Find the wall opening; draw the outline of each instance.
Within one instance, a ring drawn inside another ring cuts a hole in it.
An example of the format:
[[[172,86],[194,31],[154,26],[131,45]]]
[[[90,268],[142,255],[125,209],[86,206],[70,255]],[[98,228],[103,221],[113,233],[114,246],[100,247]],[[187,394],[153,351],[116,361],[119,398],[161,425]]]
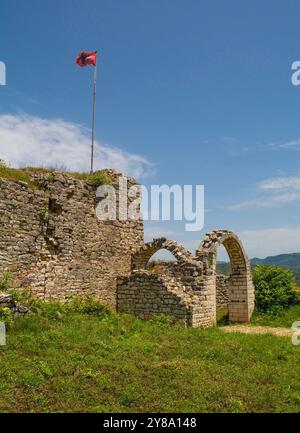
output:
[[[220,252],[219,256],[225,258],[224,252],[221,248],[222,245],[226,250],[230,260],[231,272],[228,278],[222,281],[227,286],[228,300],[228,319],[233,322],[249,322],[254,308],[254,290],[249,260],[246,255],[240,239],[233,232],[226,230],[215,230],[206,234],[196,253],[198,260],[203,261],[206,278],[206,283],[209,290],[208,306],[212,318],[216,321],[221,318],[216,318],[217,290],[218,275],[217,268],[217,256]]]
[[[249,312],[249,292],[252,286],[251,273],[247,258],[240,242],[238,238],[233,236],[228,236],[223,242],[223,246],[224,246],[230,259],[231,273],[226,282],[228,297],[228,320],[235,322],[247,322],[250,318],[251,314]]]
[[[216,259],[217,260],[216,265],[216,316],[217,324],[223,325],[228,323],[229,317],[228,305],[229,299],[228,287],[229,283],[230,276],[232,273],[231,262],[227,250],[222,244],[218,247]]]
[[[230,258],[226,249],[223,245],[218,246],[217,257],[217,266],[216,270],[218,275],[223,275],[230,276],[232,272]]]
[[[154,272],[158,274],[169,275],[173,275],[176,270],[177,261],[173,254],[171,252],[164,248],[162,248],[151,256],[146,266],[146,269],[152,272]]]

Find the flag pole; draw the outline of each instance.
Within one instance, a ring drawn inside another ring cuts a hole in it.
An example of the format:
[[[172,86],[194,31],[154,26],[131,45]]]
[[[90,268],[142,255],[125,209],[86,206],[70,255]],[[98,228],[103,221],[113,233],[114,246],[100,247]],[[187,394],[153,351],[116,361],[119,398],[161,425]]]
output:
[[[96,90],[97,70],[97,62],[96,65],[94,67],[94,71],[93,90],[93,104],[92,123],[92,135],[91,154],[91,166],[90,173],[93,174],[94,164],[94,148],[95,128],[95,120],[96,100]]]

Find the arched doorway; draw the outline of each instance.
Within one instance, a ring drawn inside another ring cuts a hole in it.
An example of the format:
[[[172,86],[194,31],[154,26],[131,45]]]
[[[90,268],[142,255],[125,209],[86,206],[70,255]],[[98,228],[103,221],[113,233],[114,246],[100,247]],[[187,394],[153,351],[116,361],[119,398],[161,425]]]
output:
[[[217,279],[216,262],[217,250],[220,245],[224,246],[230,259],[231,270],[231,274],[228,280],[228,304],[229,320],[237,322],[246,322],[250,320],[254,307],[254,289],[251,272],[250,264],[240,240],[233,232],[225,230],[220,230],[207,233],[196,252],[197,259],[203,262],[204,268],[204,272],[210,285],[214,285],[214,295],[216,295],[216,277]]]
[[[177,243],[177,242],[169,240],[165,238],[157,238],[152,241],[145,244],[137,251],[136,251],[132,257],[132,269],[145,269],[151,257],[161,250],[166,250],[180,263],[194,259],[191,253],[182,246]]]

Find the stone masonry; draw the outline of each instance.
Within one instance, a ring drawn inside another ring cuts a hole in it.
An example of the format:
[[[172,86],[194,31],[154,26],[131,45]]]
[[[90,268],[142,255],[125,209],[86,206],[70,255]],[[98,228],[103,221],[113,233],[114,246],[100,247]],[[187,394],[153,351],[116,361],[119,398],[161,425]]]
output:
[[[0,273],[7,271],[12,273],[16,286],[29,288],[35,296],[47,300],[52,298],[65,301],[74,295],[91,295],[121,312],[131,313],[145,319],[157,314],[169,314],[187,326],[207,326],[216,324],[216,304],[228,305],[230,321],[245,322],[250,319],[254,306],[254,292],[249,261],[245,253],[241,242],[235,234],[226,230],[216,230],[207,234],[194,255],[176,242],[162,238],[143,244],[143,223],[142,219],[124,220],[118,217],[113,221],[101,221],[96,217],[97,201],[95,183],[83,177],[53,171],[29,169],[30,182],[0,179]],[[221,243],[226,248],[231,262],[232,275],[222,278],[216,274],[216,256],[218,247]],[[174,254],[175,261],[157,267],[149,266],[150,257],[163,248]],[[115,188],[118,208],[119,196],[119,178],[121,174],[107,169],[104,173]],[[137,184],[129,178],[127,188]],[[130,197],[128,204],[135,199]]]
[[[207,326],[216,324],[216,304],[228,305],[229,319],[238,322],[246,322],[250,320],[254,307],[254,292],[249,261],[245,253],[240,240],[234,233],[226,230],[218,230],[207,234],[196,252],[195,257],[176,242],[160,238],[146,244],[137,250],[132,256],[132,272],[128,275],[118,277],[117,286],[117,307],[120,312],[132,313],[141,318],[148,318],[156,314],[165,313],[170,315],[187,326]],[[217,276],[216,267],[216,259],[217,249],[222,243],[226,249],[231,261],[232,273],[230,277]],[[173,254],[177,261],[152,267],[148,265],[150,257],[161,249],[166,249]]]
[[[14,279],[18,286],[30,288],[37,297],[44,299],[54,298],[64,301],[73,295],[92,295],[115,308],[116,302],[116,279],[118,274],[130,271],[131,253],[143,244],[143,221],[99,221],[95,214],[96,200],[96,186],[91,182],[58,172],[35,171],[30,174],[34,186],[24,182],[16,182],[0,179],[0,273],[6,271],[12,272]],[[117,191],[120,174],[108,169],[104,174],[110,178]],[[128,187],[136,183],[133,179],[128,179]]]
[[[225,306],[228,307],[229,299],[229,297],[230,277],[225,275],[219,274],[221,275],[216,275],[216,303],[217,307],[221,306]]]
[[[18,302],[14,299],[13,295],[5,293],[0,293],[0,309],[8,309],[13,313],[13,317],[15,318],[21,316],[25,316],[28,312],[28,311],[27,307],[23,306]]]

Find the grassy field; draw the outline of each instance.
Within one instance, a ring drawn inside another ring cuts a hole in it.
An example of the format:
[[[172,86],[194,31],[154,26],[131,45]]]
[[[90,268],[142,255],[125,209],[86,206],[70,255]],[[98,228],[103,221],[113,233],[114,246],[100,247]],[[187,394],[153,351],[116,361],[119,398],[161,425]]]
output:
[[[253,314],[250,325],[268,326],[275,327],[280,327],[291,328],[292,324],[296,321],[300,321],[300,303],[298,300],[298,303],[280,311],[275,314],[264,314],[256,312]],[[230,325],[228,318],[228,309],[225,307],[220,307],[217,311],[217,315],[218,325]]]
[[[203,329],[186,329],[180,326],[171,324],[165,319],[159,318],[150,322],[143,322],[131,316],[104,312],[97,315],[73,311],[59,313],[54,310],[52,315],[36,314],[17,320],[8,332],[7,345],[0,347],[0,412],[63,412],[67,411],[98,412],[168,412],[300,412],[300,348],[292,345],[289,338],[264,335],[225,334],[217,328]]]
[[[256,325],[260,325],[278,327],[285,327],[290,328],[294,321],[300,321],[300,303],[295,304],[297,305],[293,305],[287,309],[284,309],[280,312],[275,315],[262,314],[254,313],[251,322]]]

